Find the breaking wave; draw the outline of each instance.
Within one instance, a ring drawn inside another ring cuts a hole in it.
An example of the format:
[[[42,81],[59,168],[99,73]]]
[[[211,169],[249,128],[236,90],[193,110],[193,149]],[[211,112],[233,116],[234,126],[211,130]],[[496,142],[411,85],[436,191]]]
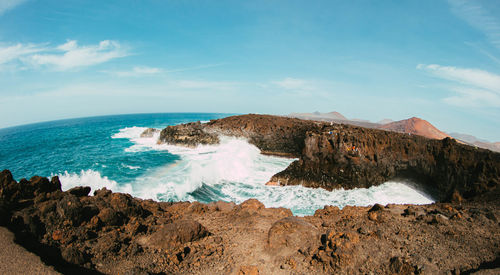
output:
[[[275,174],[285,169],[294,159],[262,155],[257,147],[248,143],[245,139],[226,137],[221,137],[220,145],[209,145],[192,148],[161,144],[157,144],[159,133],[154,134],[151,138],[139,136],[147,127],[129,127],[122,129],[111,137],[115,139],[124,138],[129,140],[134,144],[124,150],[128,152],[139,152],[149,150],[165,150],[181,158],[167,165],[156,168],[135,178],[132,182],[119,183],[102,176],[99,172],[90,170],[75,174],[67,173],[60,175],[64,190],[79,185],[91,186],[93,190],[104,187],[114,191],[125,192],[144,199],[151,199],[163,201],[193,201],[208,202],[222,200],[240,203],[250,198],[256,198],[268,207],[283,207],[290,208],[295,215],[309,215],[325,205],[334,205],[342,208],[347,205],[367,206],[377,203],[383,204],[396,203],[427,204],[434,202],[428,196],[401,182],[387,182],[381,185],[365,189],[341,190],[328,191],[323,189],[316,189],[299,186],[266,186],[265,183]]]

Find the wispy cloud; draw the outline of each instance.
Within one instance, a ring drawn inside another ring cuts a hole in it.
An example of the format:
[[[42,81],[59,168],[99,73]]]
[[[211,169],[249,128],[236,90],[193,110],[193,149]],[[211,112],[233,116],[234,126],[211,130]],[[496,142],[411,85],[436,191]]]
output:
[[[37,66],[48,66],[61,71],[81,67],[90,66],[106,62],[113,59],[123,57],[129,55],[128,51],[117,41],[105,40],[96,45],[79,46],[75,40],[70,40],[64,44],[57,46],[54,53],[42,54],[35,54],[29,57],[28,61]]]
[[[95,45],[79,46],[76,40],[70,40],[65,43],[54,47],[51,47],[46,44],[42,45],[36,44],[24,44],[20,43],[13,45],[0,46],[0,65],[11,65],[22,64],[31,68],[39,68],[41,67],[61,71],[100,64],[111,60],[129,55],[128,48],[123,46],[118,42],[109,40],[105,40]]]
[[[447,103],[460,106],[475,107],[487,106],[500,107],[500,75],[492,73],[479,69],[461,68],[450,66],[443,66],[435,64],[426,65],[422,64],[417,65],[417,69],[424,70],[441,79],[448,80],[452,85],[448,88],[456,94],[443,100]]]
[[[218,63],[220,64],[215,64],[201,65],[183,68],[175,69],[168,69],[152,67],[144,66],[134,66],[131,70],[123,71],[102,71],[103,73],[107,73],[119,77],[139,77],[146,76],[163,75],[167,73],[183,72],[188,71],[199,70],[203,69],[216,67],[224,65],[224,63]]]
[[[28,0],[3,0],[1,1],[0,2],[0,15],[1,15],[7,11],[12,9],[21,4],[27,1]]]
[[[43,47],[39,45],[33,44],[24,44],[18,43],[18,44],[7,46],[0,46],[0,64],[4,64],[9,62],[14,61],[24,56],[39,52],[43,50]]]
[[[176,72],[180,72],[197,70],[209,68],[218,67],[226,64],[224,63],[217,63],[215,64],[210,64],[194,66],[190,67],[175,69],[171,69],[164,71],[168,73]]]
[[[308,90],[312,89],[312,85],[307,80],[296,78],[295,78],[288,77],[278,81],[273,81],[272,83],[284,89],[291,90]]]
[[[485,8],[476,1],[458,0],[448,0],[451,7],[453,13],[464,20],[469,24],[484,33],[487,38],[489,42],[499,49],[500,49],[500,20],[496,17],[492,16]]]
[[[165,72],[163,69],[159,68],[144,66],[136,66],[131,69],[132,70],[124,71],[101,71],[115,76],[122,77],[135,77],[159,75]]]

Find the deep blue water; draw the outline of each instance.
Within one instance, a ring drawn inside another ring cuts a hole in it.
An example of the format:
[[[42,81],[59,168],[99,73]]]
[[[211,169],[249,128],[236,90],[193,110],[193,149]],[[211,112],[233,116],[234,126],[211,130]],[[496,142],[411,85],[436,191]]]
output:
[[[207,121],[228,116],[228,114],[184,113],[168,113],[166,114],[142,114],[107,116],[61,120],[0,129],[0,169],[10,169],[15,179],[26,178],[36,175],[47,176],[64,173],[79,173],[83,170],[89,170],[99,171],[102,175],[119,182],[128,182],[154,168],[165,165],[179,159],[179,157],[168,152],[155,150],[136,152],[128,152],[124,150],[134,144],[128,139],[113,139],[111,135],[126,127],[148,127],[162,129],[169,125],[173,125],[195,121]],[[137,169],[128,169],[127,166],[141,167]]]

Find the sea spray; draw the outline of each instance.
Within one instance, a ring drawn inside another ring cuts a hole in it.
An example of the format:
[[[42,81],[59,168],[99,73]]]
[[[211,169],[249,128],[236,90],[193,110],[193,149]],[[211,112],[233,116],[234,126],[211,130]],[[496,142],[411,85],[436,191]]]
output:
[[[183,200],[207,202],[222,200],[240,203],[249,198],[256,198],[264,203],[268,207],[286,207],[291,209],[295,214],[300,215],[312,214],[316,209],[321,208],[325,205],[335,205],[341,207],[348,205],[370,205],[376,203],[386,204],[391,203],[406,203],[421,204],[432,203],[432,199],[403,183],[397,182],[389,182],[368,189],[338,190],[330,191],[299,186],[273,187],[264,185],[273,175],[283,170],[295,159],[291,159],[262,155],[257,147],[240,138],[222,137],[220,145],[201,145],[195,148],[190,148],[164,144],[157,144],[158,132],[152,138],[140,137],[140,133],[146,129],[141,127],[128,127],[120,130],[113,138],[126,138],[134,143],[131,147],[124,149],[130,152],[149,150],[166,150],[171,153],[180,156],[180,160],[173,164],[158,168],[149,174],[137,178],[131,185],[135,196],[165,201],[178,201]]]

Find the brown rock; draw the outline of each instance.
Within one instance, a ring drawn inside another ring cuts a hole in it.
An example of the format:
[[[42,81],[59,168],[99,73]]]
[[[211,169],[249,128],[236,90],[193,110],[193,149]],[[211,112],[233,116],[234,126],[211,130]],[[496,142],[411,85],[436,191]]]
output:
[[[171,249],[179,245],[198,240],[207,236],[210,234],[203,225],[193,220],[182,220],[163,226],[157,231],[151,235],[141,239],[141,244],[145,246],[156,248],[167,249]]]
[[[239,275],[259,275],[259,271],[258,267],[253,265],[248,265],[250,266],[241,266],[239,271],[238,274]]]
[[[79,187],[75,187],[68,190],[69,193],[74,195],[78,197],[81,197],[86,196],[90,193],[91,189],[91,188],[87,186],[85,187],[77,186]]]
[[[377,213],[375,212],[368,212],[368,219],[372,221],[377,221],[378,217]]]
[[[279,186],[279,183],[276,181],[269,181],[264,185],[269,186]]]
[[[64,247],[61,252],[61,255],[63,259],[69,263],[79,265],[81,265],[85,263],[85,258],[83,253],[73,246],[67,246],[69,247]]]
[[[105,225],[109,225],[113,226],[116,225],[120,225],[123,223],[123,219],[119,213],[112,208],[103,208],[98,215],[98,217]]]
[[[273,250],[277,250],[280,255],[290,255],[300,250],[302,253],[308,254],[319,245],[319,232],[317,228],[311,224],[297,217],[293,216],[291,217],[287,217],[277,221],[271,227],[268,233],[268,245]]]

